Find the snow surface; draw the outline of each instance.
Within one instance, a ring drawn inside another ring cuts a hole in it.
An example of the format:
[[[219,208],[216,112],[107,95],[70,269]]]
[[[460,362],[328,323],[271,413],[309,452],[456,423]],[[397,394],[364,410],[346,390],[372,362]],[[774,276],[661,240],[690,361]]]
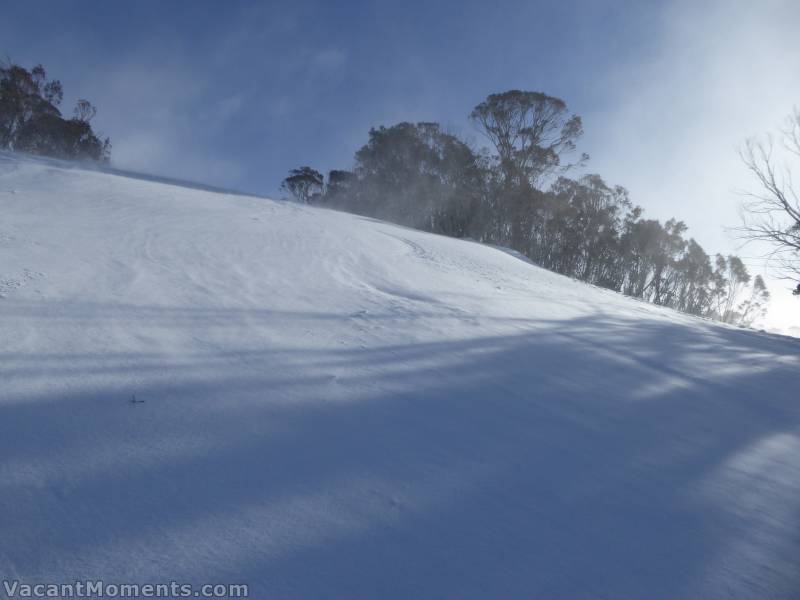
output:
[[[649,598],[799,598],[800,587],[800,341],[723,326],[622,297],[542,270],[500,250],[341,213],[0,154],[0,578],[41,581],[248,583],[252,598]]]

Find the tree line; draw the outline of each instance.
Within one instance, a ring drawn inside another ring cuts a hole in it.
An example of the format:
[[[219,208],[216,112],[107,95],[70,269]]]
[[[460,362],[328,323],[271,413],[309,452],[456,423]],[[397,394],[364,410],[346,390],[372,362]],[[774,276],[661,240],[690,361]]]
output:
[[[403,123],[370,129],[367,143],[356,152],[353,170],[332,170],[326,176],[307,165],[291,171],[281,187],[297,201],[334,208],[394,222],[427,231],[513,248],[544,268],[659,305],[733,324],[750,325],[765,312],[770,295],[760,275],[752,277],[739,256],[708,255],[697,241],[686,237],[687,225],[673,218],[665,222],[644,217],[642,208],[633,204],[625,188],[608,184],[597,174],[569,178],[569,172],[587,163],[587,154],[575,155],[583,130],[581,117],[571,114],[563,100],[538,92],[513,90],[491,95],[475,107],[469,118],[489,143],[489,148],[476,148],[435,122]]]
[[[65,159],[107,162],[110,157],[111,144],[108,138],[102,139],[95,133],[90,122],[96,114],[96,109],[87,99],[78,100],[69,119],[61,113],[59,107],[63,99],[63,87],[60,81],[48,78],[45,70],[40,64],[28,70],[21,66],[9,62],[0,64],[0,149],[12,150]]]

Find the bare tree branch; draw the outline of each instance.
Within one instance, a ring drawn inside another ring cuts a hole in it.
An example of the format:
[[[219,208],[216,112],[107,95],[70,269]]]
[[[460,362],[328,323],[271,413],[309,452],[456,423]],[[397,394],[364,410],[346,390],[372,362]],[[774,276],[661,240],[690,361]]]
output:
[[[747,198],[742,207],[742,225],[735,230],[745,241],[762,241],[770,244],[771,250],[768,255],[778,266],[778,271],[784,276],[795,278],[800,277],[800,197],[793,186],[792,167],[788,165],[780,165],[775,157],[775,142],[770,135],[762,139],[749,138],[739,153],[744,164],[759,184],[760,191],[746,194]],[[800,111],[796,110],[787,120],[786,125],[781,131],[781,146],[791,156],[800,157]]]

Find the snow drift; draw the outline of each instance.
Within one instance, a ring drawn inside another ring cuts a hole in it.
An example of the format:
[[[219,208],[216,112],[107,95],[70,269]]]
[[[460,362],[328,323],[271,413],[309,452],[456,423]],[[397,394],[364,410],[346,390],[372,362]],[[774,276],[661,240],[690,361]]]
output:
[[[497,249],[418,232],[352,215],[0,154],[0,577],[32,583],[100,579],[111,582],[247,583],[252,598],[797,598],[800,593],[800,341],[727,327],[652,306],[546,272]]]

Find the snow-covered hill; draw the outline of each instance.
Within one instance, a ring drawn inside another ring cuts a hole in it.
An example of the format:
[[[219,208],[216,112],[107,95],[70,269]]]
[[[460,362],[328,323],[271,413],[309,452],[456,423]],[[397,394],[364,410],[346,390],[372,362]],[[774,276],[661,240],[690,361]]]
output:
[[[655,307],[546,272],[500,250],[428,234],[342,213],[116,175],[1,154],[0,170],[0,578],[30,583],[101,579],[107,582],[249,583],[251,598],[638,598],[799,598],[800,588],[800,341],[721,326]]]

